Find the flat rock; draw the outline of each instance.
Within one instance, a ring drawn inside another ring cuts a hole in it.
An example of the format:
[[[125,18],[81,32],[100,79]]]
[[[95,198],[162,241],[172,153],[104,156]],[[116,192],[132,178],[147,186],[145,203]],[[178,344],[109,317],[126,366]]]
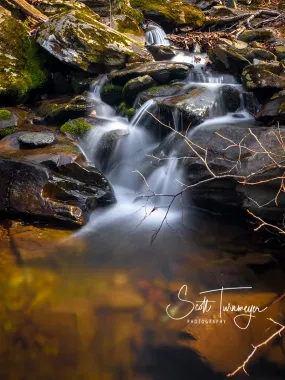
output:
[[[53,144],[55,141],[55,135],[52,133],[28,132],[30,133],[25,133],[21,135],[18,139],[20,143],[26,146],[33,148],[37,148],[47,146]]]

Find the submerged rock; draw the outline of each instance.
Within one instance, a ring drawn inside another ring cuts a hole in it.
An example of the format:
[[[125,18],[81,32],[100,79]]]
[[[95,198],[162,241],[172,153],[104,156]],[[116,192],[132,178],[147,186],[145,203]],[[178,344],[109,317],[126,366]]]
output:
[[[279,122],[284,123],[285,121],[285,90],[282,91],[277,93],[268,101],[268,102],[264,104],[259,112],[255,116],[257,120],[262,122],[265,123],[271,124],[275,122]]]
[[[70,223],[80,225],[84,224],[84,212],[94,209],[99,204],[107,204],[114,201],[114,196],[111,186],[103,175],[92,165],[87,163],[79,150],[62,135],[58,134],[54,144],[39,149],[31,148],[21,149],[18,139],[24,132],[17,132],[1,140],[0,145],[0,172],[2,185],[0,192],[0,211],[3,212],[42,219],[60,220]],[[51,132],[47,129],[41,127],[42,133]]]
[[[151,87],[154,85],[154,81],[151,76],[147,75],[143,76],[142,76],[129,80],[126,84],[123,89],[123,96],[124,100],[127,104],[132,105],[135,100],[138,93]]]
[[[22,102],[27,99],[32,90],[41,88],[46,83],[46,74],[43,69],[40,58],[38,46],[33,39],[29,37],[28,32],[24,25],[11,16],[4,8],[0,7],[0,106]]]
[[[124,85],[130,80],[137,77],[147,75],[151,76],[153,80],[154,80],[161,84],[166,84],[170,81],[174,79],[185,79],[188,75],[191,69],[187,65],[179,63],[174,63],[162,62],[156,63],[135,64],[123,70],[112,73],[108,75],[109,80],[114,84],[119,85]]]
[[[83,95],[78,95],[72,98],[68,97],[62,97],[54,99],[42,101],[40,105],[36,111],[37,115],[41,117],[44,121],[49,122],[63,122],[76,118],[80,117],[85,116],[90,113],[95,109],[96,102],[90,98],[89,98],[88,94],[81,94]]]
[[[28,132],[23,134],[18,137],[18,141],[23,145],[30,148],[35,148],[44,147],[50,145],[54,143],[56,138],[54,134],[49,132],[48,133],[36,132]]]
[[[250,30],[246,30],[242,33],[239,35],[238,39],[243,41],[246,42],[250,42],[255,41],[260,42],[271,41],[269,42],[275,41],[276,37],[273,30],[271,29],[267,29],[259,28],[261,29]]]
[[[125,67],[127,63],[152,61],[152,57],[145,49],[130,38],[120,33],[100,22],[97,15],[90,9],[82,11],[77,9],[72,11],[53,16],[48,21],[41,25],[40,29],[37,35],[37,42],[50,53],[63,62],[87,72],[94,73],[99,73],[121,68]]]

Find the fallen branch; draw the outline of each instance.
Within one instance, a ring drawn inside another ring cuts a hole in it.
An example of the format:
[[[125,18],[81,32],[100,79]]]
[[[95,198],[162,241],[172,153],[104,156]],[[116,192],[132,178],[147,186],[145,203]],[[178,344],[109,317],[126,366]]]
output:
[[[32,18],[38,21],[43,22],[47,21],[48,19],[48,17],[42,13],[32,5],[27,2],[28,1],[22,0],[9,0],[9,2],[13,3],[15,6],[23,11],[23,13]]]
[[[285,325],[283,325],[275,321],[271,318],[268,318],[268,320],[277,325],[281,327],[279,330],[278,330],[267,339],[263,342],[259,344],[256,346],[252,345],[253,349],[252,351],[247,358],[236,370],[231,373],[227,374],[227,377],[231,377],[233,376],[241,370],[243,370],[247,376],[248,375],[249,375],[245,368],[247,364],[248,364],[250,360],[259,348],[266,345],[273,339],[278,335],[281,336],[281,331],[282,333],[285,329]]]

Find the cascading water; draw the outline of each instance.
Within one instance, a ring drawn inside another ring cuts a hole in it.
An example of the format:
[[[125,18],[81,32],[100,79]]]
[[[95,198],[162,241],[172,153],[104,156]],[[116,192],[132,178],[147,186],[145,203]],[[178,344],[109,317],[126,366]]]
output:
[[[98,103],[98,109],[97,114],[102,123],[91,131],[82,147],[90,161],[94,161],[112,183],[119,203],[106,210],[100,212],[105,220],[113,221],[116,214],[118,219],[138,211],[142,212],[141,217],[144,221],[144,214],[150,212],[151,220],[160,223],[164,215],[163,208],[170,201],[165,197],[152,197],[147,201],[141,196],[142,203],[132,203],[138,195],[163,194],[174,194],[180,191],[183,181],[183,171],[176,156],[175,133],[170,134],[165,138],[164,143],[169,144],[168,156],[158,162],[155,158],[151,158],[152,152],[161,142],[151,133],[152,127],[151,120],[153,114],[159,117],[159,108],[156,100],[151,99],[138,108],[130,123],[126,119],[115,116],[114,110],[103,102],[100,96],[101,88],[107,81],[106,76],[101,76],[94,86],[92,96]],[[194,67],[187,79],[182,82],[181,92],[185,93],[192,88],[205,88],[212,93],[216,100],[206,121],[190,130],[190,135],[198,129],[216,127],[221,124],[230,123],[239,123],[246,120],[253,120],[252,116],[245,110],[243,89],[233,76],[215,74],[207,64],[207,58],[205,54],[182,53],[177,54],[173,61],[187,63],[191,63]],[[226,113],[219,97],[220,89],[226,84],[233,86],[240,92],[240,108],[237,113]],[[147,31],[148,41],[163,45],[165,36],[157,25]],[[173,110],[171,115],[173,128],[177,130],[184,130],[181,111]],[[101,218],[96,211],[90,222],[81,232],[92,230]],[[159,209],[155,216],[150,211],[155,205]],[[108,145],[112,146],[106,157],[105,150]],[[151,170],[148,170],[150,160],[152,164]],[[134,106],[139,105],[139,96]],[[103,155],[97,153],[103,151]]]
[[[163,29],[158,25],[152,22],[153,23],[148,24],[147,29],[145,33],[145,36],[147,45],[158,45],[169,46],[170,44],[169,39],[168,41],[167,36]]]

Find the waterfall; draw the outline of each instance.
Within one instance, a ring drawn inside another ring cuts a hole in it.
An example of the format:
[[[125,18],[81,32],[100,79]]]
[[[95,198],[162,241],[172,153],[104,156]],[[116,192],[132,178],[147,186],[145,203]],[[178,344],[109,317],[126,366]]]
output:
[[[138,125],[142,124],[148,119],[152,117],[150,114],[151,113],[152,113],[156,110],[157,106],[156,102],[152,99],[150,100],[149,100],[140,107],[136,112],[131,121],[131,126],[134,127],[138,126]]]
[[[115,115],[115,112],[113,108],[101,100],[101,96],[100,94],[103,87],[108,81],[107,75],[102,75],[91,85],[90,92],[90,96],[94,101],[96,105],[96,115],[99,117],[111,117]]]
[[[170,44],[167,38],[167,36],[166,34],[161,27],[156,24],[152,23],[148,25],[148,28],[145,34],[146,41],[147,45],[158,45],[169,46]]]

